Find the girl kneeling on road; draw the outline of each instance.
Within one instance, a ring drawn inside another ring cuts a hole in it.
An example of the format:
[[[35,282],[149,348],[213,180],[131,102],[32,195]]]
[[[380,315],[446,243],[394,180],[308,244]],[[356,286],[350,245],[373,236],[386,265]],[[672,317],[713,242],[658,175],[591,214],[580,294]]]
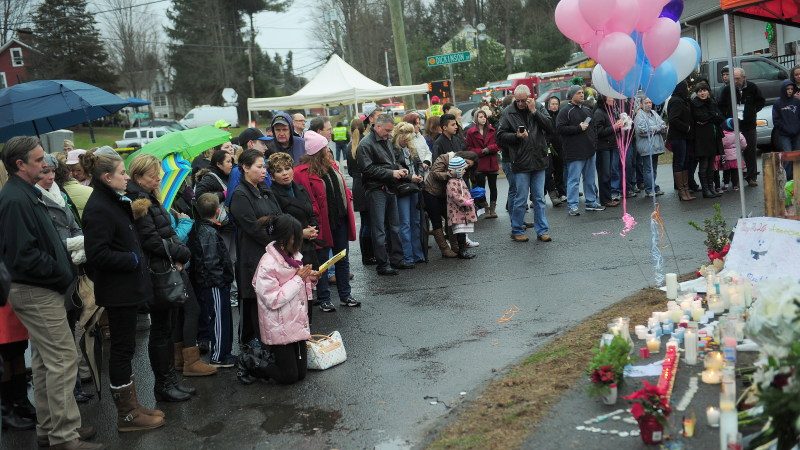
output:
[[[303,265],[300,250],[303,240],[303,230],[301,224],[292,216],[286,214],[278,216],[272,223],[274,242],[268,244],[256,270],[252,283],[256,293],[261,341],[270,347],[274,360],[269,362],[259,375],[274,380],[280,384],[292,384],[305,378],[307,368],[306,353],[306,342],[310,337],[310,331],[307,311],[312,295],[312,288],[316,284],[319,274],[311,269],[311,265]]]

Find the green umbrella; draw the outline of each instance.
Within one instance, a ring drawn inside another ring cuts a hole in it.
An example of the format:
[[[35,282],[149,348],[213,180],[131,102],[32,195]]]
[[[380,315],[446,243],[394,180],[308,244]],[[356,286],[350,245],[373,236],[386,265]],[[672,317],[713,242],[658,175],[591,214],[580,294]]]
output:
[[[188,161],[192,161],[196,156],[213,147],[229,141],[231,137],[229,132],[217,128],[209,125],[201,127],[168,133],[151,142],[129,155],[126,159],[126,166],[140,154],[150,154],[161,160],[172,154],[179,154]]]

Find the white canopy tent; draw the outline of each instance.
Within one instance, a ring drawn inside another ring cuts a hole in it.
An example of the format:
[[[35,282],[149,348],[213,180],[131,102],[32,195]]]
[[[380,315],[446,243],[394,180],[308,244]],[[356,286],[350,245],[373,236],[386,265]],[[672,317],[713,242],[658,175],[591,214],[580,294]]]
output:
[[[413,94],[423,94],[427,92],[427,84],[387,87],[368,78],[341,59],[338,55],[334,54],[312,80],[294,94],[282,97],[262,98],[248,98],[248,112],[255,111],[310,108],[315,107],[327,107],[351,104]]]

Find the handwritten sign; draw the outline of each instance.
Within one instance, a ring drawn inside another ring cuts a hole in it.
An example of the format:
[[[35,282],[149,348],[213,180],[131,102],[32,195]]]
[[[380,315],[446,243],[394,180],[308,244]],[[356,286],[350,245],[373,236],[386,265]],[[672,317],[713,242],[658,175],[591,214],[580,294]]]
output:
[[[748,278],[754,282],[772,278],[792,278],[800,281],[800,225],[800,221],[769,217],[757,217],[753,218],[739,219],[732,244],[729,252],[725,260],[725,269],[734,271]]]

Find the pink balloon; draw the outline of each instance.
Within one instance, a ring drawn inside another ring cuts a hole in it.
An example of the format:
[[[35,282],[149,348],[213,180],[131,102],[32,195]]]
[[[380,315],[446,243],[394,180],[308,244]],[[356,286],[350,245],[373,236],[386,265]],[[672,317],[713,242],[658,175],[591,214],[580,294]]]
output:
[[[636,30],[642,32],[649,30],[659,17],[663,8],[670,0],[638,0],[639,6],[639,18],[636,26]]]
[[[581,15],[579,5],[579,0],[561,0],[555,8],[555,21],[558,28],[563,35],[579,44],[583,44],[589,41],[595,33],[593,29],[585,22]]]
[[[616,7],[612,16],[605,24],[604,29],[606,33],[619,32],[629,34],[634,30],[639,18],[639,5],[638,0],[616,0]]]
[[[600,44],[599,48],[597,61],[600,62],[608,74],[613,78],[620,81],[633,67],[636,61],[636,45],[633,40],[629,35],[619,32],[614,32],[606,36]]]
[[[579,0],[579,5],[582,16],[592,29],[597,30],[602,30],[606,23],[614,13],[615,9],[616,0]]]
[[[580,45],[585,54],[591,58],[597,60],[599,51],[599,46],[605,36],[605,34],[601,32],[597,32],[587,43]]]
[[[650,61],[653,67],[657,67],[669,58],[675,50],[680,40],[680,25],[676,22],[668,18],[658,18],[648,31],[644,32],[642,40],[642,45],[646,55]]]

